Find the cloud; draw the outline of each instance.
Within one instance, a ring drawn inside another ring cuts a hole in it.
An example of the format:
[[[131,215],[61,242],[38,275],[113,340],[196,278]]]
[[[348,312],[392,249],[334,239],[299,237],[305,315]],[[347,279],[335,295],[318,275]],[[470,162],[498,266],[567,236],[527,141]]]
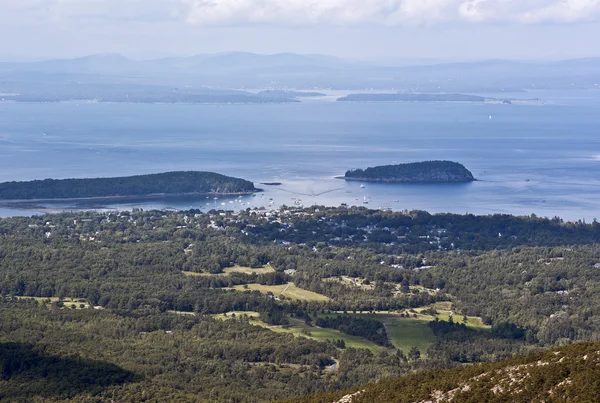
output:
[[[183,21],[189,9],[180,0],[0,0],[0,21],[10,21],[14,22],[27,21],[62,23],[75,23],[93,20],[110,22],[111,21],[159,21],[176,20]]]
[[[553,23],[570,23],[600,20],[600,0],[179,0],[186,10],[187,20],[190,24],[207,25],[228,25],[251,24],[296,25],[331,24],[336,25],[371,24],[396,25],[431,25],[439,23],[452,22],[482,23],[487,22],[506,22],[526,24]]]
[[[205,26],[258,25],[298,26],[309,25],[356,25],[373,24],[394,26],[411,25],[433,25],[443,23],[471,23],[504,22],[526,24],[555,23],[572,23],[590,21],[600,21],[600,0],[0,0],[0,21],[7,21],[15,24],[21,21],[51,22],[55,23],[95,21],[141,21],[146,22],[167,21]]]

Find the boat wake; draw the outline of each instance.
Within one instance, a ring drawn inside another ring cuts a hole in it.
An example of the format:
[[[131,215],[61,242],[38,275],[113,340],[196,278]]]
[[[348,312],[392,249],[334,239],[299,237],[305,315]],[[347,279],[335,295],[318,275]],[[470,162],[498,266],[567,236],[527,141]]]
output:
[[[305,193],[287,190],[285,189],[278,189],[281,191],[292,194],[305,196],[314,197],[315,197],[330,193],[337,191],[343,190],[346,188],[336,188],[334,189],[330,189],[322,192],[316,193]]]

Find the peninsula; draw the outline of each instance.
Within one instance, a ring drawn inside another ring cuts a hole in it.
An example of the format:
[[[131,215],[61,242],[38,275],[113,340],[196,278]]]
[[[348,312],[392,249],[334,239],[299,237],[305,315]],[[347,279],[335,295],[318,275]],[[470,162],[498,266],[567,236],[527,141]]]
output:
[[[123,197],[191,195],[196,194],[248,194],[261,190],[255,188],[253,182],[210,172],[183,171],[123,177],[83,179],[50,179],[21,182],[10,182],[0,183],[0,200],[7,201],[18,201],[68,199],[85,199]]]
[[[352,180],[376,182],[405,183],[458,183],[471,182],[476,180],[470,171],[461,164],[449,161],[427,161],[423,162],[411,163],[373,167],[368,168],[364,170],[360,169],[347,171],[343,178],[347,180]]]

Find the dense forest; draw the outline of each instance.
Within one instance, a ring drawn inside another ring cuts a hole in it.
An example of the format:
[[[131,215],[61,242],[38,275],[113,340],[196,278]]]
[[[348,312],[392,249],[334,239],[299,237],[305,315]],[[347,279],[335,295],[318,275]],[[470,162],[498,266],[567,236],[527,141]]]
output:
[[[431,214],[419,211],[394,212],[317,206],[304,209],[225,211],[166,211],[80,212],[0,219],[0,391],[1,398],[21,401],[63,399],[74,401],[111,400],[120,401],[159,400],[238,402],[285,399],[319,392],[344,390],[423,371],[492,362],[572,342],[600,340],[600,246],[600,229],[597,223],[565,222],[557,218]]]
[[[350,180],[357,180],[381,182],[424,183],[441,183],[464,182],[471,182],[475,180],[471,172],[467,170],[464,166],[458,163],[449,161],[427,161],[423,162],[411,163],[393,165],[371,167],[364,170],[360,169],[347,171],[345,175],[345,179]]]
[[[37,180],[25,182],[10,182],[0,183],[0,200],[28,200],[32,199],[85,198],[135,196],[142,196],[158,194],[226,194],[249,193],[257,191],[252,182],[209,172],[187,171],[189,172],[175,172],[111,178],[77,179],[67,179],[57,180],[53,179]]]

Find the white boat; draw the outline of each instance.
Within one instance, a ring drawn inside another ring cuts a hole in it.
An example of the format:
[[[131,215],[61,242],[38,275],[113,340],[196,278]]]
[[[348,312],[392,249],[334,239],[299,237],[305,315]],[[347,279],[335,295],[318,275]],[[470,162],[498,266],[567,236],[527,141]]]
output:
[[[366,185],[362,184],[361,183],[360,188],[365,188],[365,186]]]

